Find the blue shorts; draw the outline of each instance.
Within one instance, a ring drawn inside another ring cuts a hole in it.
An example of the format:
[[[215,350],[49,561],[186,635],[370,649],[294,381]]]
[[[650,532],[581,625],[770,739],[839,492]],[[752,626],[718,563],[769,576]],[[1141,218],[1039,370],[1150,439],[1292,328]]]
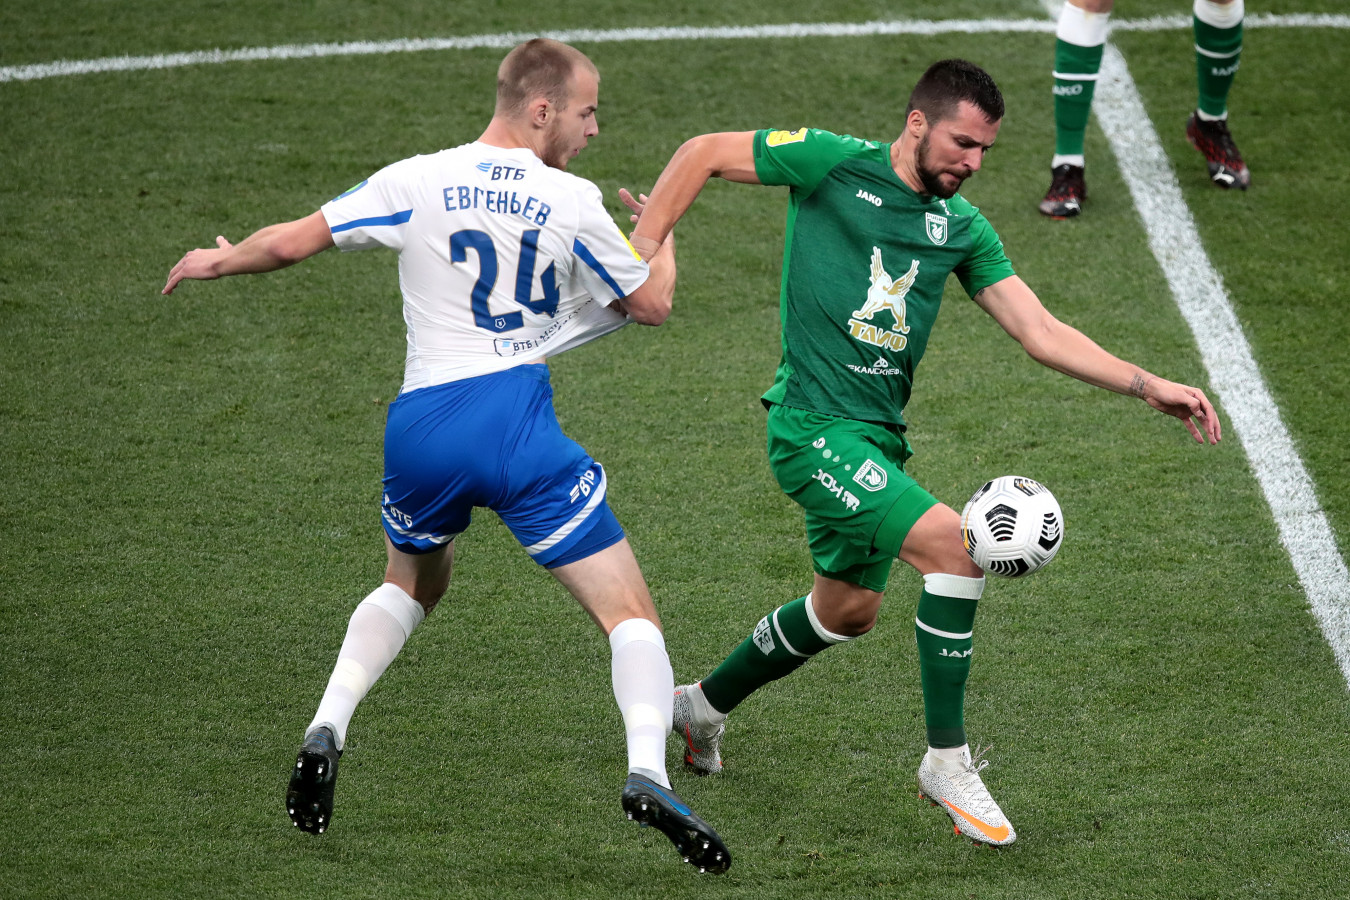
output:
[[[389,407],[385,436],[382,517],[385,530],[398,551],[415,554],[440,550],[468,527],[474,506],[494,510],[538,564],[552,568],[585,558],[622,540],[625,534],[606,503],[606,480],[603,468],[562,431],[554,413],[548,366],[537,364],[419,389],[400,395]]]

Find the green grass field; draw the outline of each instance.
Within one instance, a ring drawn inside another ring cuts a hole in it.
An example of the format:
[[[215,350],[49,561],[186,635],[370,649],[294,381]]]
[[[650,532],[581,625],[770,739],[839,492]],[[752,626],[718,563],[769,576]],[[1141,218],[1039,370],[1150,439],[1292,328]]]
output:
[[[973,740],[994,745],[986,780],[1020,834],[1006,851],[972,847],[912,787],[924,735],[911,620],[919,579],[898,566],[876,631],[756,694],[731,719],[723,777],[701,780],[672,767],[675,786],[730,842],[736,864],[723,878],[696,877],[659,835],[624,822],[617,800],[624,769],[621,725],[608,682],[608,647],[581,611],[486,512],[458,542],[451,591],[358,711],[348,738],[333,830],[317,839],[292,829],[281,803],[287,776],[354,607],[383,573],[378,508],[383,416],[401,381],[404,342],[393,256],[333,253],[281,273],[158,291],[183,251],[304,214],[390,161],[475,139],[490,115],[497,49],[235,63],[0,83],[0,662],[0,897],[459,897],[1338,898],[1350,893],[1350,697],[1234,432],[1218,447],[1196,447],[1176,421],[1036,366],[952,284],[909,410],[916,478],[956,508],[989,476],[1025,473],[1053,487],[1067,517],[1067,542],[1053,566],[1027,581],[991,583],[981,607],[967,713]],[[760,402],[778,360],[777,297],[785,198],[781,190],[712,184],[681,226],[677,312],[661,329],[632,328],[555,360],[553,378],[562,426],[607,467],[611,496],[656,595],[678,680],[700,678],[770,609],[808,590],[810,566],[798,511],[766,468]],[[1100,130],[1089,129],[1090,203],[1080,220],[1054,223],[1036,214],[1051,156],[1050,34],[1014,34],[580,43],[602,69],[601,133],[572,169],[600,185],[619,218],[618,186],[646,189],[684,138],[706,131],[809,124],[889,141],[897,133],[909,86],[932,59],[961,54],[986,66],[1003,86],[1009,114],[984,170],[963,191],[999,229],[1015,266],[1055,312],[1115,352],[1174,379],[1205,385],[1207,377]],[[1345,312],[1350,129],[1345,30],[1250,28],[1231,105],[1233,128],[1255,177],[1247,194],[1215,191],[1181,131],[1195,94],[1189,30],[1116,34],[1265,378],[1314,482],[1343,556],[1350,547],[1350,319]],[[653,4],[590,0],[538,12],[535,4],[131,2],[78,2],[0,7],[0,66],[224,48],[579,28],[935,18],[1045,18],[1038,1]],[[1248,13],[1344,12],[1340,0],[1268,0]],[[1189,3],[1139,0],[1117,10],[1125,18],[1188,13]]]

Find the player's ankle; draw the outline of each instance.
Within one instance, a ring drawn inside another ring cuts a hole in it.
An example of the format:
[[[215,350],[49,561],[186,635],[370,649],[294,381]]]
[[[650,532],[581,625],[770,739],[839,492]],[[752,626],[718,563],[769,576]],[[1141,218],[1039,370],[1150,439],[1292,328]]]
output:
[[[693,715],[699,725],[707,727],[713,727],[723,724],[727,718],[727,714],[719,711],[713,707],[704,694],[701,682],[692,686],[688,691]]]
[[[935,767],[950,768],[961,765],[968,761],[970,757],[969,744],[964,744],[958,747],[944,748],[928,747],[928,753],[930,760]]]

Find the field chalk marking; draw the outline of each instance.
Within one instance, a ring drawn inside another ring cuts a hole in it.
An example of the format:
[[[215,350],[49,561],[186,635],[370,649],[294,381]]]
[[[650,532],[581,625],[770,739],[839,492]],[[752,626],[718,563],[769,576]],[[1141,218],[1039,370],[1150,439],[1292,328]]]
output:
[[[861,23],[805,23],[751,26],[634,28],[598,30],[585,29],[472,35],[457,37],[294,45],[186,52],[145,56],[123,56],[0,67],[0,82],[39,80],[65,76],[175,68],[189,66],[240,62],[490,48],[507,49],[531,37],[544,36],[570,43],[640,42],[914,35],[1005,33],[1053,33],[1055,24],[1042,19],[1003,19],[999,20],[943,20],[876,21]],[[1262,15],[1246,16],[1243,27],[1320,28],[1350,29],[1350,15],[1330,14]],[[1152,31],[1190,29],[1191,18],[1176,16],[1117,21],[1113,30]]]

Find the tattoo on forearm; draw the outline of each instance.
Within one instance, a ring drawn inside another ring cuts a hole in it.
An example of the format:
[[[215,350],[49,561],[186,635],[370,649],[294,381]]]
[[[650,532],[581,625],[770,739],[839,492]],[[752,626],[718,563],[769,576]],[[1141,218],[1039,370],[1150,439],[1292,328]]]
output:
[[[1143,375],[1136,373],[1132,379],[1129,388],[1130,393],[1138,398],[1142,398],[1144,394],[1144,388],[1147,382]]]

